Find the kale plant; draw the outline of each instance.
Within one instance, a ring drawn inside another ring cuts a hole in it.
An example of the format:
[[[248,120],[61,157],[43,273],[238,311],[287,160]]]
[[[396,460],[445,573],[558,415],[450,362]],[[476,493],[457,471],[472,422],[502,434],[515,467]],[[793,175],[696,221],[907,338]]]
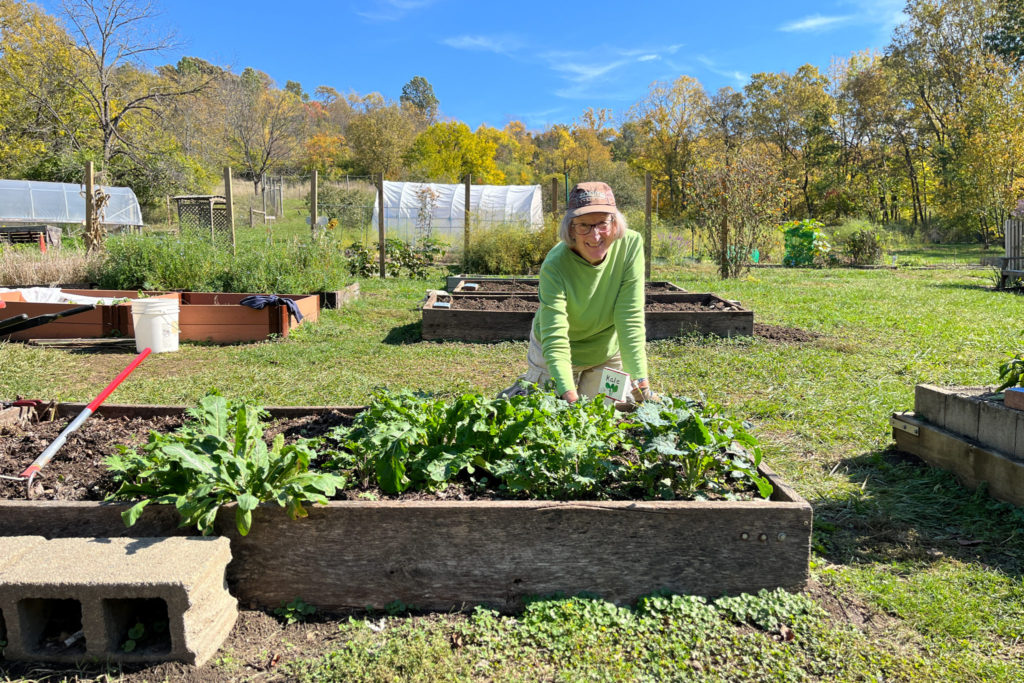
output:
[[[109,499],[139,501],[122,514],[126,526],[132,526],[150,503],[174,504],[182,518],[182,526],[195,525],[204,536],[213,533],[218,510],[225,503],[236,502],[236,525],[240,534],[247,535],[252,525],[252,512],[260,502],[273,501],[285,508],[292,518],[307,516],[303,503],[325,503],[345,482],[339,475],[309,472],[309,464],[314,454],[306,441],[285,446],[283,434],[277,435],[269,448],[262,438],[264,429],[261,419],[269,416],[263,409],[243,402],[230,402],[222,396],[212,394],[203,398],[198,407],[188,411],[188,419],[183,427],[171,434],[151,433],[142,453],[122,447],[119,455],[108,456],[104,462],[120,481],[120,487]]]

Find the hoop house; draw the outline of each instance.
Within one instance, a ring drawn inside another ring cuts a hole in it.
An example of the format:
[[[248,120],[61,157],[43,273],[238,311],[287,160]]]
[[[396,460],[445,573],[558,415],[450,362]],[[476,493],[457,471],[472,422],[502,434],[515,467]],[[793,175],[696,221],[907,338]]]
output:
[[[16,180],[0,180],[0,223],[60,223],[83,224],[86,219],[84,185],[79,184]],[[101,190],[110,197],[101,211],[103,225],[124,225],[143,226],[141,210],[137,198],[130,187],[116,187],[103,185]]]
[[[388,232],[409,241],[429,231],[432,237],[444,237],[455,244],[462,238],[465,218],[465,186],[461,184],[445,184],[384,181],[384,200],[385,226]],[[543,228],[543,216],[541,187],[537,185],[471,185],[470,190],[470,202],[471,226],[484,226],[512,223],[533,229]],[[375,199],[373,218],[373,224],[376,229],[379,210]]]

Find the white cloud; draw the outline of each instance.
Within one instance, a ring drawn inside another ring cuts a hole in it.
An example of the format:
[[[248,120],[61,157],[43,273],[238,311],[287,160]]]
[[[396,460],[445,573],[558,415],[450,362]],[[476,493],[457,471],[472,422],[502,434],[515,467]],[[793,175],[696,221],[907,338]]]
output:
[[[384,22],[396,21],[405,17],[409,12],[433,5],[436,0],[370,0],[369,4],[371,8],[367,10],[355,10],[355,14],[371,21]]]
[[[812,32],[828,30],[847,24],[857,18],[852,15],[831,16],[813,15],[805,18],[787,23],[779,27],[779,31],[790,32]]]
[[[510,36],[463,35],[444,39],[441,43],[455,49],[492,52],[500,54],[507,54],[516,50],[521,47],[521,42]]]
[[[697,56],[697,60],[710,72],[725,78],[731,79],[739,86],[745,85],[749,79],[749,75],[737,70],[725,69],[721,68],[712,60],[705,56]]]
[[[661,59],[660,55],[651,54],[643,55],[637,58],[637,62],[643,62],[657,60]]]
[[[594,64],[564,62],[554,63],[550,65],[553,70],[569,74],[565,77],[575,83],[592,81],[605,75],[611,71],[627,63],[627,60],[618,60],[610,63]]]

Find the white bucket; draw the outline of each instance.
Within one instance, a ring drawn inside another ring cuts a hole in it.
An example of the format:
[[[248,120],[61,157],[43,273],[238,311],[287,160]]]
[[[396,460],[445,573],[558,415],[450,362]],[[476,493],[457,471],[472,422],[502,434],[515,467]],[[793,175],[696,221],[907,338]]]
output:
[[[177,300],[160,298],[142,298],[131,301],[132,312],[136,343],[136,348],[139,352],[148,347],[155,353],[178,351],[179,344],[179,305]]]

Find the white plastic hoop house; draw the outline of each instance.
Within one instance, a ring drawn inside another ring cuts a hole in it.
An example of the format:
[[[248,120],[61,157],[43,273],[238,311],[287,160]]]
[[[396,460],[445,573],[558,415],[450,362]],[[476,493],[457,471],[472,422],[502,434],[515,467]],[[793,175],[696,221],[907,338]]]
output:
[[[465,186],[461,184],[446,184],[385,181],[383,191],[384,199],[385,227],[388,234],[410,241],[422,236],[428,231],[432,237],[446,239],[453,244],[461,244],[465,219]],[[541,189],[540,185],[472,185],[470,189],[470,213],[471,229],[478,226],[484,228],[499,224],[518,224],[530,229],[540,229],[544,224]],[[375,199],[372,225],[377,228],[379,209]]]
[[[0,180],[0,223],[62,223],[83,224],[86,218],[84,185],[79,184],[16,180]],[[137,199],[132,189],[127,187],[98,186],[109,198],[101,212],[103,225],[122,225],[143,226],[141,210]]]

